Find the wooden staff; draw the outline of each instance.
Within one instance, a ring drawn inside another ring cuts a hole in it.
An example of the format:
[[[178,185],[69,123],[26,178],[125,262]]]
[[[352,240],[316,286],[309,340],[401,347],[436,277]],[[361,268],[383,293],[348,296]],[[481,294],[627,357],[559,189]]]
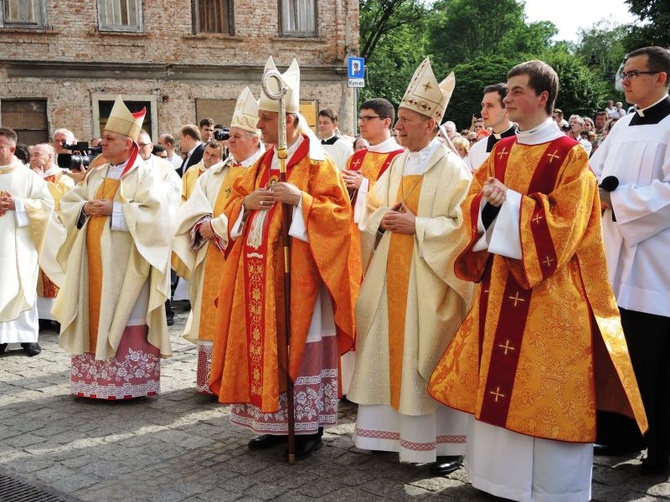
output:
[[[295,458],[295,432],[294,393],[293,384],[290,373],[290,261],[289,230],[291,223],[291,206],[287,203],[282,203],[282,225],[281,230],[284,255],[284,280],[283,284],[285,328],[287,347],[286,374],[287,394],[288,455],[288,464],[293,465]],[[270,69],[264,74],[262,80],[263,91],[270,99],[279,101],[278,125],[279,131],[277,149],[280,171],[280,182],[287,182],[286,167],[288,154],[287,145],[285,96],[288,88],[277,70]],[[271,88],[270,83],[273,78],[276,82],[276,90]]]

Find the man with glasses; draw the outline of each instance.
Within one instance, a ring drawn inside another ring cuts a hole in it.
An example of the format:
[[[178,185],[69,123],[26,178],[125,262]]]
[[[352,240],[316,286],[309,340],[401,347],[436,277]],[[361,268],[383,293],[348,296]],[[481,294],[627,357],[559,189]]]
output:
[[[666,48],[650,46],[635,50],[628,55],[621,74],[626,100],[636,106],[636,111],[621,118],[592,157],[591,166],[603,185],[600,194],[605,212],[603,216],[603,232],[610,278],[621,314],[623,328],[649,422],[649,430],[646,436],[647,454],[641,465],[642,472],[650,474],[668,473],[669,469],[670,445],[670,288],[670,269],[664,259],[670,244],[670,99],[668,95],[670,68],[670,53]]]
[[[391,129],[395,119],[395,111],[393,105],[387,100],[383,98],[374,98],[364,102],[359,113],[358,122],[361,137],[368,141],[370,146],[351,155],[342,174],[353,204],[351,265],[354,271],[354,277],[362,277],[362,268],[360,260],[360,233],[358,225],[365,210],[365,203],[366,195],[380,176],[385,172],[393,159],[404,150],[391,135]],[[350,380],[353,372],[354,358],[353,352],[349,352],[342,357],[342,378],[343,394],[347,394]]]

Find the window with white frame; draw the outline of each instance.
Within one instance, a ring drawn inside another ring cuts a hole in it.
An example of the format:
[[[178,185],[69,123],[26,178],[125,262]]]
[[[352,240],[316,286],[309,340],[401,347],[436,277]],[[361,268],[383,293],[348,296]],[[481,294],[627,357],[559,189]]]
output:
[[[316,36],[316,0],[280,0],[281,35],[285,36],[308,37]]]
[[[233,0],[193,0],[193,10],[194,33],[221,33],[230,35],[234,34],[233,23]]]
[[[0,0],[0,4],[2,8],[0,11],[0,26],[7,27],[16,27],[37,28],[44,27],[46,23],[46,9],[45,0]]]
[[[141,0],[98,0],[98,7],[99,29],[102,31],[117,31],[142,32],[142,4]]]

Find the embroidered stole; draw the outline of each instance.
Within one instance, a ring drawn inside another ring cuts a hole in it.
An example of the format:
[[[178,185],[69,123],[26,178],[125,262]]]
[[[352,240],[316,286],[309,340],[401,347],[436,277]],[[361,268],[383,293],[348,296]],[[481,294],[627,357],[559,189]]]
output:
[[[522,342],[533,291],[522,289],[512,274],[507,272],[502,304],[494,335],[491,358],[479,420],[500,427],[505,427],[513,390]],[[575,142],[566,135],[549,143],[534,173],[528,189],[527,196],[538,201],[533,210],[530,230],[539,255],[548,257],[542,262],[543,278],[551,275],[556,269],[557,261],[544,209],[540,202],[541,196],[553,192],[559,171]],[[490,254],[482,281],[479,300],[480,350],[480,359],[486,329],[485,325],[492,268],[493,255]],[[517,140],[515,136],[500,140],[494,153],[494,165],[496,178],[504,183],[508,160]]]

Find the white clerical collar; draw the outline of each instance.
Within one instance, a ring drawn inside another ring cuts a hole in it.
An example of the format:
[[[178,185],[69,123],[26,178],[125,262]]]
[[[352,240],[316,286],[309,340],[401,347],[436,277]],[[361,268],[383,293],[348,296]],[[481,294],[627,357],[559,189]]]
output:
[[[389,137],[389,138],[375,145],[371,145],[367,148],[369,152],[378,153],[388,153],[402,149],[402,148],[396,141],[394,137]]]
[[[527,131],[517,131],[518,144],[535,145],[552,141],[564,135],[552,117],[548,117],[546,120],[537,126]]]
[[[498,140],[499,140],[504,136],[501,136],[515,127],[514,123],[510,123],[512,124],[507,128],[499,133],[497,133],[493,132],[492,135]]]
[[[322,137],[321,140],[324,141],[329,141],[335,137],[336,137],[336,135],[334,131],[333,134],[331,136],[327,137]]]
[[[123,163],[114,165],[110,163],[107,175],[110,178],[119,179],[121,174],[128,164],[131,158],[127,158]]]
[[[663,97],[654,103],[644,108],[636,108],[636,112],[640,117],[644,117],[644,111],[645,111],[655,106],[664,100],[668,98],[668,93],[666,93]]]
[[[427,167],[427,163],[436,149],[440,147],[442,144],[437,138],[433,138],[429,144],[421,150],[414,152],[409,152],[404,168],[403,173],[405,175],[411,175],[415,174],[422,175],[425,171]]]

